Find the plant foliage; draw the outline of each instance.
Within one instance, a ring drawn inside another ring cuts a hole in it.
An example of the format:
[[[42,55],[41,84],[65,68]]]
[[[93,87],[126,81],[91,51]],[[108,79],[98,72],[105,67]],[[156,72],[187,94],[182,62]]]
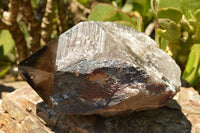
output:
[[[90,21],[107,21],[119,23],[130,26],[135,28],[136,26],[136,24],[131,17],[130,17],[125,13],[123,12],[119,9],[111,5],[107,4],[97,4],[93,9],[91,14],[90,15],[88,19]]]
[[[200,87],[200,51],[200,1],[198,0],[176,0],[178,1],[170,0],[152,0],[152,8],[154,12],[155,16],[155,20],[156,20],[159,26],[156,30],[157,41],[160,45],[160,46],[165,45],[161,40],[166,39],[168,42],[167,48],[165,50],[174,58],[181,68],[183,72],[183,74],[182,78],[186,80],[192,85],[198,87]]]
[[[118,23],[130,26],[135,28],[140,31],[144,32],[148,25],[154,21],[155,23],[155,40],[159,45],[161,49],[165,50],[168,54],[174,58],[181,68],[183,73],[182,78],[188,81],[192,86],[200,87],[200,1],[198,0],[150,0],[127,0],[123,5],[121,0],[116,0],[111,3],[116,7],[108,4],[97,4],[93,9],[88,19],[90,22],[91,20],[98,21],[109,21]]]
[[[9,58],[12,53],[12,52],[14,48],[14,44],[15,44],[13,40],[11,35],[8,30],[0,30],[0,78],[4,76],[9,70],[11,68],[11,64],[10,62],[16,59],[11,60],[13,59],[11,59],[8,61],[4,61],[5,58]]]

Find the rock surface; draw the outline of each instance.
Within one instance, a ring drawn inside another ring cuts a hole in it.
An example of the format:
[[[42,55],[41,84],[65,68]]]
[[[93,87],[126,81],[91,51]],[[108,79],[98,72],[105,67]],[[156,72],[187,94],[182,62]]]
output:
[[[141,111],[139,112],[134,112],[130,114],[125,114],[117,116],[109,117],[105,117],[98,115],[62,115],[55,112],[51,110],[35,92],[29,87],[18,89],[4,98],[0,106],[0,131],[7,133],[27,133],[25,132],[34,133],[97,133],[130,133],[128,132],[135,133],[200,133],[200,97],[198,93],[192,88],[181,88],[180,92],[178,92],[174,99],[169,101],[165,106],[152,110]]]
[[[6,95],[18,88],[22,88],[20,87],[25,86],[27,85],[27,82],[21,81],[14,82],[10,82],[4,83],[0,81],[0,99],[4,98]]]
[[[180,81],[180,70],[178,66],[172,58],[168,56],[165,52],[157,48],[157,44],[149,37],[129,27],[109,22],[82,22],[75,26],[71,29],[59,36],[59,38],[51,42],[40,50],[27,59],[20,63],[19,68],[22,75],[34,89],[55,112],[78,115],[76,114],[100,114],[104,116],[111,116],[140,110],[153,109],[163,105],[176,94],[181,84]]]

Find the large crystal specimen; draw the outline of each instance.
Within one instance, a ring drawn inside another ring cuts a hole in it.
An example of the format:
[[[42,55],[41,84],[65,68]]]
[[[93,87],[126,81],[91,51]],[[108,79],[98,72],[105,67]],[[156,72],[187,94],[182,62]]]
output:
[[[165,54],[165,52],[159,49],[154,41],[147,36],[129,27],[109,22],[97,22],[91,21],[89,22],[83,22],[78,24],[69,30],[62,34],[55,40],[51,42],[34,54],[20,63],[19,68],[20,72],[23,77],[54,111],[67,114],[90,114],[113,115],[121,113],[125,113],[135,111],[156,108],[165,104],[167,100],[173,97],[179,89],[180,85],[180,69],[172,58]]]

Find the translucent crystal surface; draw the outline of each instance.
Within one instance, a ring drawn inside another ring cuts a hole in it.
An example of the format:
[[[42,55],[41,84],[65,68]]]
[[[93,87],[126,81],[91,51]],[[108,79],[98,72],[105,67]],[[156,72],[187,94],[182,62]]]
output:
[[[90,114],[95,113],[109,115],[115,114],[129,110],[130,111],[156,108],[162,105],[176,93],[181,85],[180,80],[180,70],[175,61],[164,52],[158,48],[156,43],[152,39],[130,27],[120,25],[110,22],[101,22],[91,21],[89,22],[83,22],[78,24],[69,30],[62,34],[55,40],[37,52],[27,59],[20,63],[19,67],[22,75],[46,102],[56,111],[69,114]]]

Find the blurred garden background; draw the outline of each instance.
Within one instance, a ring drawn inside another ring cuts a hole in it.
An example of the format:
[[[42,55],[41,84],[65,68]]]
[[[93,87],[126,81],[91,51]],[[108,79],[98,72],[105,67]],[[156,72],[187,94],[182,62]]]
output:
[[[182,70],[182,78],[197,90],[200,92],[200,0],[1,0],[0,3],[0,82],[9,82],[22,80],[18,74],[17,65],[18,63],[61,34],[73,26],[82,21],[109,21],[133,27],[149,36],[156,41],[161,49],[162,49],[175,60]]]

